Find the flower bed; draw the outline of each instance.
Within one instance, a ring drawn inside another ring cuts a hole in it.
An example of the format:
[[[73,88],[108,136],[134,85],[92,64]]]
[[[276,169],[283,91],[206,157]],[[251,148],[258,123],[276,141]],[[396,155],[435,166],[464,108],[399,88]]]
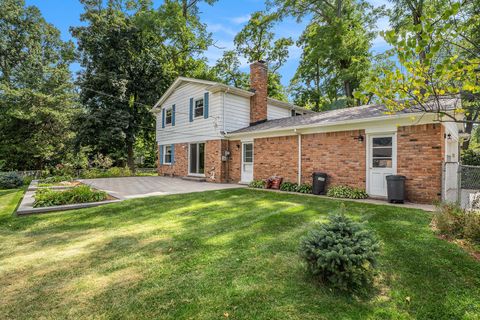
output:
[[[84,185],[80,185],[66,190],[53,190],[49,188],[39,189],[36,192],[34,196],[35,200],[33,206],[34,208],[56,206],[81,203],[98,202],[108,200],[108,196],[107,192],[95,190],[88,186]]]

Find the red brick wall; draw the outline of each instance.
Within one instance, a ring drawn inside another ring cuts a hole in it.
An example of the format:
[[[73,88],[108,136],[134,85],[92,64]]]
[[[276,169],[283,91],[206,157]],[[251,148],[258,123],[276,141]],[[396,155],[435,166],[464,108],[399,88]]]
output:
[[[268,94],[267,90],[268,74],[267,66],[265,63],[257,61],[257,62],[250,64],[250,80],[251,88],[255,90],[255,95],[251,97],[250,104],[250,123],[255,123],[267,119],[267,100]]]
[[[439,194],[441,191],[442,164],[444,151],[443,126],[439,124],[430,124],[426,125],[408,126],[398,128],[397,137],[397,170],[398,174],[407,176],[406,185],[407,198],[412,202],[429,203],[440,198]]]
[[[235,141],[229,141],[228,146],[230,153],[229,161],[227,163],[228,178],[228,182],[238,183],[241,179],[241,141],[237,140]]]
[[[226,162],[222,161],[222,155],[224,151],[228,146],[228,141],[224,140],[211,140],[206,142],[205,149],[205,175],[208,182],[226,182]]]
[[[208,182],[225,182],[226,176],[225,178],[226,172],[224,168],[225,162],[221,161],[222,152],[228,145],[228,141],[224,140],[211,140],[205,142],[205,176]],[[174,176],[188,176],[188,143],[174,144],[175,153],[174,156],[174,164],[170,165],[160,165],[158,160],[157,172],[158,170],[159,175]],[[158,157],[160,157],[160,153],[158,150]]]
[[[184,143],[180,144],[174,144],[174,164],[170,165],[161,165],[159,160],[157,162],[157,171],[159,175],[172,176],[186,176],[188,173],[188,144]],[[160,158],[160,150],[158,147],[158,158]]]
[[[311,176],[313,172],[324,172],[328,174],[327,187],[330,185],[348,185],[353,187],[366,188],[366,141],[361,142],[355,139],[360,134],[365,137],[364,130],[356,130],[352,131],[348,131],[302,135],[302,182],[311,184],[312,180]]]
[[[264,179],[276,175],[284,177],[284,181],[295,182],[297,181],[298,164],[298,136],[283,136],[285,137],[262,138],[254,140],[254,179]]]

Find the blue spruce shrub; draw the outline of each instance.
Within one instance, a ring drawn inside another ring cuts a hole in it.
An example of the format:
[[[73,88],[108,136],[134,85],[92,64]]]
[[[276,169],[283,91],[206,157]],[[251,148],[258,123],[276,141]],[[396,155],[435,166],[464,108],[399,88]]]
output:
[[[309,272],[320,279],[323,282],[341,290],[355,290],[370,283],[373,278],[373,273],[379,251],[379,243],[376,238],[371,232],[364,228],[363,224],[355,222],[348,218],[342,212],[339,214],[331,215],[329,222],[320,225],[308,233],[301,241],[300,252],[302,259],[306,262]]]

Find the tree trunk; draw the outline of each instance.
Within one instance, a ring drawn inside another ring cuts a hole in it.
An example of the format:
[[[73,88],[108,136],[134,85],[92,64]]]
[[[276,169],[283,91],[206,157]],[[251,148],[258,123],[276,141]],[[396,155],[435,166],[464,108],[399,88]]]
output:
[[[128,139],[127,137],[127,165],[133,174],[134,172],[135,174],[135,167],[134,150],[134,146],[133,139]]]

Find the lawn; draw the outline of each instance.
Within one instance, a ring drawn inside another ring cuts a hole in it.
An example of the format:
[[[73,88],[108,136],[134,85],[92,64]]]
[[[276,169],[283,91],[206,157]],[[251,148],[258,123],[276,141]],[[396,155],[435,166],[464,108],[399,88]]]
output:
[[[328,213],[337,210],[342,202],[300,195],[280,194],[254,190],[237,189],[184,195],[137,199],[90,209],[23,217],[11,216],[22,191],[0,191],[0,318],[15,319],[75,319],[84,318],[107,319],[329,319],[480,319],[480,264],[455,245],[437,238],[429,228],[430,214],[419,210],[345,202],[350,216],[356,220],[367,221],[367,226],[377,233],[382,242],[378,280],[371,294],[359,297],[335,292],[315,282],[306,274],[297,252],[299,240],[315,222],[324,221]]]

